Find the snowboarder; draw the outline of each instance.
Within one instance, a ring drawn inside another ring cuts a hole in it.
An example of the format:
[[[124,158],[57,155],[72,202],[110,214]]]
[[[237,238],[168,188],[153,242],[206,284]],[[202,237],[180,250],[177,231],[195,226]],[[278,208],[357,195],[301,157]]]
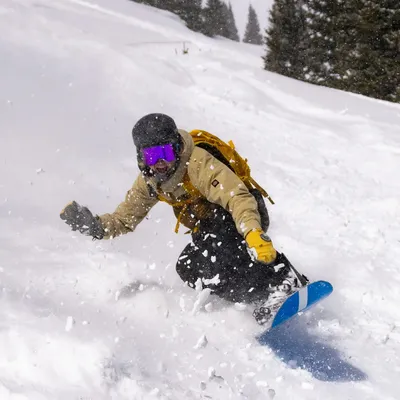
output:
[[[208,287],[215,294],[229,301],[250,303],[265,300],[271,291],[281,288],[286,292],[293,290],[298,284],[297,279],[286,265],[276,266],[277,253],[271,240],[266,233],[269,223],[268,215],[264,201],[257,191],[250,191],[234,172],[205,149],[195,146],[192,137],[188,132],[178,129],[173,119],[165,114],[149,114],[140,119],[132,129],[133,141],[137,151],[138,166],[141,172],[123,201],[112,214],[94,216],[88,208],[81,206],[75,201],[67,205],[59,215],[73,229],[97,239],[110,239],[133,231],[158,201],[163,200],[172,205],[178,221],[191,230],[192,242],[185,247],[176,264],[176,270],[183,281],[193,288],[200,278],[203,288]]]

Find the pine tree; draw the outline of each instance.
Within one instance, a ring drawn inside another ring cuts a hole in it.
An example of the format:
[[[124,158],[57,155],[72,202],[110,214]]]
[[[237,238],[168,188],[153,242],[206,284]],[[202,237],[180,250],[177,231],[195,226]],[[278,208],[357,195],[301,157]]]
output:
[[[226,11],[224,8],[224,3],[220,0],[207,0],[206,6],[203,10],[203,15],[204,21],[203,30],[205,34],[211,37],[218,36],[216,35],[222,36],[227,35],[228,30],[227,26]]]
[[[295,0],[275,0],[272,8],[270,12],[269,23],[269,27],[266,31],[266,36],[265,41],[267,45],[267,51],[264,57],[264,68],[268,70],[282,74],[286,76],[301,79],[303,78],[303,72],[305,65],[305,54],[307,46],[306,27],[306,21],[305,12],[302,6],[302,2]]]
[[[228,38],[234,41],[238,41],[240,40],[237,27],[236,24],[234,15],[231,3],[230,2],[227,8],[227,17],[226,15],[228,30]]]
[[[189,29],[198,32],[203,32],[202,9],[202,0],[185,0],[185,14],[184,19]]]
[[[144,4],[155,7],[161,9],[167,10],[177,15],[185,22],[187,27],[192,30],[198,32],[202,32],[202,0],[134,0],[135,2]]]
[[[165,0],[132,0],[135,2],[151,6],[157,8],[163,9],[167,9],[166,2],[167,4],[169,0],[163,1]]]
[[[267,53],[264,59],[266,69],[292,77],[385,100],[400,102],[400,5],[398,0],[275,0],[270,16],[270,27],[266,34]]]
[[[223,1],[221,1],[222,7],[221,28],[219,35],[223,37],[231,39],[230,38],[230,33],[231,35],[229,24],[229,9],[227,4]]]
[[[358,36],[357,45],[354,49],[347,81],[349,90],[369,96],[385,100],[400,102],[400,6],[397,0],[364,0],[359,11],[359,22],[357,26],[357,32]]]
[[[202,11],[202,0],[169,0],[165,1],[166,10],[167,9],[180,17],[185,22],[187,27],[192,30],[198,32],[202,32],[202,21],[201,17]]]
[[[329,74],[325,75],[326,79],[321,79],[320,83],[340,89],[347,90],[349,84],[347,80],[354,61],[353,58],[357,51],[357,45],[359,38],[358,30],[359,22],[359,11],[363,0],[333,0],[337,3],[333,13],[330,17],[331,21],[329,23],[332,41],[330,49],[332,53],[330,56],[330,63],[331,69]],[[311,42],[310,48],[317,43]]]
[[[307,35],[309,38],[309,46],[306,53],[305,79],[311,82],[321,84],[329,84],[335,75],[334,69],[336,65],[337,47],[337,21],[338,17],[340,0],[320,1],[322,0],[305,0],[307,24]]]
[[[250,3],[248,13],[248,20],[243,40],[243,42],[248,43],[259,45],[263,42],[258,19],[256,12]]]
[[[340,89],[346,89],[349,70],[353,61],[351,59],[357,45],[357,27],[359,19],[358,12],[361,0],[331,0],[327,1],[315,0],[304,0],[304,9],[306,10],[308,47],[305,54],[305,58],[304,79],[310,82]]]

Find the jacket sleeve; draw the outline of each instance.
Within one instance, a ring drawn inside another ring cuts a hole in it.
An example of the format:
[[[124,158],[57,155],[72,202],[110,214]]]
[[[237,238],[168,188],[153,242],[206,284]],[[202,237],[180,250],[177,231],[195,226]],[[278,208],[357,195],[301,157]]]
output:
[[[192,184],[211,202],[219,205],[231,213],[236,225],[237,230],[245,237],[252,229],[261,229],[261,220],[257,203],[254,197],[248,190],[246,186],[234,172],[221,162],[203,149],[195,147],[189,163],[188,173]]]
[[[104,239],[108,239],[134,231],[137,226],[146,216],[151,208],[158,202],[157,198],[150,195],[146,184],[142,176],[139,175],[132,187],[127,193],[125,199],[117,208],[114,213],[101,215],[100,218],[102,226],[106,233]]]

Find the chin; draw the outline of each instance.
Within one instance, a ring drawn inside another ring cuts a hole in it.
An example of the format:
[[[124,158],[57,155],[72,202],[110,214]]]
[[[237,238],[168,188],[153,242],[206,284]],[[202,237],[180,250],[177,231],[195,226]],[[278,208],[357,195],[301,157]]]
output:
[[[155,179],[159,182],[164,182],[168,180],[171,176],[172,175],[170,171],[168,171],[164,173],[154,173],[154,175]]]

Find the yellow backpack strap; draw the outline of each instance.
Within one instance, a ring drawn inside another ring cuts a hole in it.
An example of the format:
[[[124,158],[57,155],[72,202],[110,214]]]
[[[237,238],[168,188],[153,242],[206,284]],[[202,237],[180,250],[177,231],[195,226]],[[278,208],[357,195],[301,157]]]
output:
[[[262,195],[267,198],[272,205],[276,204],[275,203],[268,193],[267,193],[265,189],[263,189],[250,175],[249,180],[249,181],[253,187],[254,186],[257,190],[259,190]]]
[[[186,200],[182,201],[181,204],[183,203],[184,205],[177,218],[177,222],[175,228],[175,233],[178,233],[180,225],[180,222],[182,217],[186,211],[190,203],[194,202],[196,198],[203,197],[204,197],[201,193],[191,182],[189,177],[188,172],[186,172],[183,181],[183,188],[184,188],[186,192],[190,194],[190,197]]]
[[[259,190],[263,197],[265,197],[269,200],[271,204],[275,204],[275,203],[268,193],[267,194],[266,190],[261,187],[252,177],[250,173],[250,167],[248,166],[247,159],[243,159],[239,154],[239,156],[243,163],[246,167],[245,168],[244,176],[239,176],[239,178],[245,182],[247,181],[252,186],[258,190]],[[231,139],[228,143],[228,145],[234,150],[235,150],[235,146],[232,140]]]
[[[165,202],[171,206],[173,207],[180,206],[184,203],[181,202],[176,202],[172,201],[166,197],[161,194],[162,193],[157,193],[157,196],[158,200]]]
[[[177,233],[179,232],[180,222],[181,224],[181,219],[183,215],[186,211],[188,207],[188,204],[185,204],[179,214],[177,218],[177,222],[175,226],[175,233]]]
[[[177,222],[175,228],[175,232],[178,233],[182,217],[187,210],[189,204],[193,202],[198,198],[203,196],[199,190],[191,183],[188,173],[186,172],[182,183],[184,189],[189,195],[187,199],[182,200],[174,202],[169,199],[161,194],[162,193],[157,193],[157,198],[161,201],[165,202],[173,207],[182,207],[177,218]]]

